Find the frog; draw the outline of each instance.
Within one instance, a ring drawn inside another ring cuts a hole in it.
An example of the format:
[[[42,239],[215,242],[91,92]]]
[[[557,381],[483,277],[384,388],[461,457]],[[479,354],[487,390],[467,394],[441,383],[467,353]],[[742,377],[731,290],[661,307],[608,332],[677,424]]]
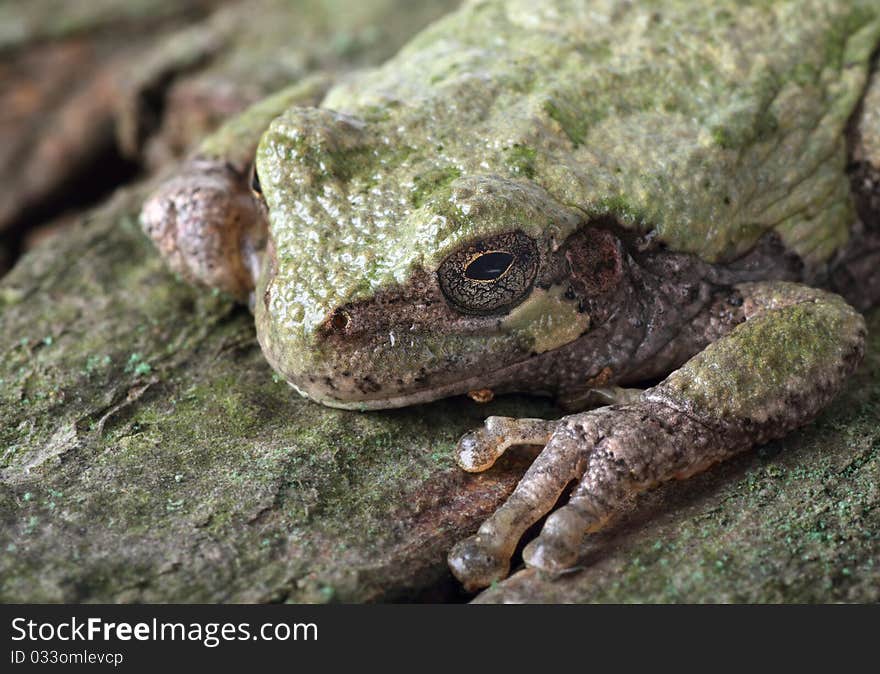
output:
[[[585,540],[612,524],[638,495],[668,481],[685,479],[745,451],[785,436],[813,420],[845,385],[863,357],[867,330],[861,313],[880,300],[880,6],[873,0],[631,0],[472,0],[424,29],[384,64],[332,81],[308,78],[270,96],[221,128],[144,203],[140,223],[174,270],[190,281],[229,293],[252,308],[258,341],[268,363],[297,393],[325,406],[368,412],[469,395],[477,402],[514,392],[553,397],[562,409],[556,420],[488,416],[483,426],[462,436],[454,452],[463,471],[485,472],[512,446],[536,446],[537,456],[502,506],[448,553],[447,565],[467,590],[474,591],[507,577],[521,541],[536,523],[544,522],[521,552],[524,565],[554,577],[576,567]]]

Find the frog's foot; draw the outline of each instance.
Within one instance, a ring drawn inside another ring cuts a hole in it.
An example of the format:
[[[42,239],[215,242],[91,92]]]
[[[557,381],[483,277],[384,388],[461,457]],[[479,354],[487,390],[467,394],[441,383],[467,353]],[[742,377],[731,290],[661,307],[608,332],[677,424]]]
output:
[[[468,590],[475,590],[507,575],[510,559],[523,533],[554,506],[568,485],[577,480],[581,481],[576,494],[571,497],[569,503],[548,518],[540,537],[525,550],[528,565],[555,572],[569,567],[576,561],[584,532],[597,529],[628,495],[629,474],[652,459],[654,450],[662,444],[658,438],[645,438],[646,432],[660,433],[669,445],[661,423],[652,421],[650,430],[645,428],[641,418],[648,410],[641,404],[627,406],[607,407],[566,417],[560,420],[546,445],[507,501],[479,529],[476,534],[455,546],[449,554],[449,567]]]
[[[519,445],[545,445],[560,422],[538,419],[502,417],[493,416],[487,418],[482,427],[463,436],[457,445],[457,462],[467,472],[480,472],[490,468],[508,447]],[[468,577],[470,584],[480,587],[490,584],[494,580],[506,576],[509,570],[509,559],[513,550],[507,551],[508,542],[501,536],[497,536],[491,521],[485,524],[477,535],[460,543],[449,555],[449,563],[458,578]]]
[[[584,470],[572,451],[577,445],[567,418],[557,422],[544,422],[537,426],[538,420],[521,420],[525,426],[536,424],[535,431],[550,432],[549,441],[544,435],[545,448],[530,468],[506,503],[480,527],[475,535],[457,544],[449,553],[448,562],[451,569],[468,590],[475,590],[507,576],[510,559],[523,532],[544,513],[550,510],[567,484]],[[505,447],[514,444],[524,444],[521,439],[510,443],[500,434],[505,426],[515,426],[516,419],[489,418],[484,428],[465,436],[459,444],[459,464],[464,453],[468,459],[488,468]],[[540,434],[536,432],[532,440],[539,440]],[[478,449],[474,452],[471,445],[476,445]]]
[[[637,494],[667,480],[682,479],[750,447],[781,436],[810,420],[829,402],[862,358],[865,333],[864,320],[837,296],[814,289],[787,283],[759,283],[737,286],[744,298],[744,321],[654,387],[643,392],[637,400],[568,416],[556,423],[542,422],[553,432],[542,451],[509,498],[471,537],[455,546],[448,557],[452,572],[472,591],[506,576],[511,556],[525,531],[553,508],[567,487],[576,482],[567,504],[548,517],[539,536],[523,550],[526,565],[555,574],[576,564],[584,535],[599,530]],[[508,420],[491,425],[462,441],[474,465],[489,464],[508,442],[502,436],[505,424],[518,428]]]

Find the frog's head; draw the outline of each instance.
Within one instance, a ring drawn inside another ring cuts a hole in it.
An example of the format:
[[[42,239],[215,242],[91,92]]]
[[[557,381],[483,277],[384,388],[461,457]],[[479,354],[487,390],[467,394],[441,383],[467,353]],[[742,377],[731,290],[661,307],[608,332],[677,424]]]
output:
[[[605,230],[583,227],[583,215],[561,205],[533,182],[491,174],[463,175],[429,158],[393,164],[381,139],[371,138],[362,122],[325,110],[293,110],[275,121],[261,142],[255,163],[269,213],[271,241],[257,289],[255,311],[259,341],[269,361],[299,392],[327,405],[365,409],[396,407],[481,389],[535,389],[525,372],[538,357],[578,339],[591,328],[590,297],[606,296],[621,280],[623,257],[619,241]]]

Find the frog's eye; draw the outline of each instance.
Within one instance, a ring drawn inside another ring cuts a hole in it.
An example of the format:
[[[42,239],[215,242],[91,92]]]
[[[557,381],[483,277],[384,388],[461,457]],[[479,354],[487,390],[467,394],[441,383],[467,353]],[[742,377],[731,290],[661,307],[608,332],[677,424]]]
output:
[[[250,185],[253,192],[258,198],[262,198],[263,194],[260,182],[255,163],[251,165],[250,178]]]
[[[504,234],[472,244],[448,256],[441,264],[437,272],[441,289],[448,300],[460,311],[471,314],[486,314],[501,313],[520,303],[530,292],[537,273],[539,258],[536,244],[531,238],[519,231]]]

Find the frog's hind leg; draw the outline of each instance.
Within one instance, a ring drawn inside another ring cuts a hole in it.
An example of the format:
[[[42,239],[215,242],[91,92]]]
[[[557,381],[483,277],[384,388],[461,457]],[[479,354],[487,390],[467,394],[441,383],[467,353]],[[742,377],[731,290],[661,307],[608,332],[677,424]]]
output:
[[[750,447],[781,436],[812,419],[831,400],[863,355],[865,327],[862,317],[836,295],[802,285],[779,282],[740,284],[745,320],[696,355],[658,385],[645,391],[637,401],[568,416],[559,421],[548,443],[505,504],[468,539],[455,546],[449,556],[450,567],[467,588],[476,589],[506,575],[510,557],[524,531],[552,508],[569,483],[579,481],[567,504],[549,516],[539,537],[523,553],[527,565],[555,573],[575,564],[584,533],[600,529],[633,495],[670,479],[685,478]]]

